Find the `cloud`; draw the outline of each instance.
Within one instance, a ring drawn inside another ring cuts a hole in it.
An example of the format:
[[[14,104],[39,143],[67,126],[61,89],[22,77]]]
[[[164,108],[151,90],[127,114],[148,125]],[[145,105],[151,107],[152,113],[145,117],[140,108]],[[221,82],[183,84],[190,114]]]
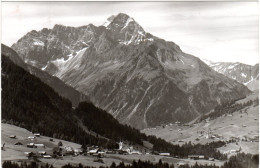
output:
[[[166,40],[175,42],[186,52],[199,57],[203,57],[210,60],[225,61],[233,60],[243,62],[249,64],[255,64],[258,60],[258,2],[2,2],[2,41],[8,45],[11,45],[28,32],[32,30],[39,30],[45,27],[51,28],[56,24],[61,24],[69,26],[80,26],[89,24],[102,25],[109,16],[122,12],[127,13],[137,21],[146,31]]]

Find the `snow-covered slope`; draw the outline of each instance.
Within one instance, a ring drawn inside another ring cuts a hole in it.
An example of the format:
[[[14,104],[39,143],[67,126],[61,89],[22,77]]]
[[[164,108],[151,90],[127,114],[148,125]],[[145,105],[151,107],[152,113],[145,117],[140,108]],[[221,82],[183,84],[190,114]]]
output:
[[[152,35],[148,33],[132,18],[125,14],[121,13],[110,17],[104,26],[97,27],[91,24],[86,26],[76,27],[68,27],[60,25],[55,25],[53,29],[44,29],[40,31],[31,31],[11,47],[18,52],[24,60],[30,64],[43,69],[47,72],[58,77],[81,92],[85,93],[98,106],[113,114],[120,122],[129,124],[137,128],[143,128],[178,121],[188,122],[198,116],[212,108],[222,101],[244,96],[251,93],[245,86],[214,71],[199,59],[182,51],[179,46],[172,42],[168,42]],[[34,41],[42,41],[44,45],[34,45]]]

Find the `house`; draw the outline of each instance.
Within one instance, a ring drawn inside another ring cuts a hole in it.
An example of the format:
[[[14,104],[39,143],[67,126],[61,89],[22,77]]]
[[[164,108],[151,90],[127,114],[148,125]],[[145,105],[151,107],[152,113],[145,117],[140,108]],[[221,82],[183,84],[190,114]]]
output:
[[[212,158],[207,159],[210,161],[214,161],[216,159]]]
[[[10,135],[9,137],[13,139],[16,139],[16,135]]]
[[[20,142],[17,142],[13,145],[24,145]]]
[[[33,152],[24,152],[25,155],[28,156],[31,154],[33,154]]]
[[[185,164],[185,163],[181,161],[182,162],[178,162],[177,165],[180,166],[184,166]]]
[[[50,159],[53,158],[49,155],[43,155],[43,158],[46,159]]]
[[[39,137],[40,137],[40,133],[34,133],[34,136]]]
[[[29,140],[33,140],[37,138],[34,136],[29,136],[28,138]]]
[[[170,156],[170,153],[159,153],[160,156]]]
[[[180,125],[181,123],[182,122],[177,122],[179,121],[175,122],[175,125]]]
[[[33,148],[34,147],[34,143],[30,143],[26,145],[28,146],[26,147],[30,148]]]
[[[203,155],[188,155],[188,158],[191,159],[197,160],[201,159],[205,159],[205,156]]]
[[[35,144],[33,145],[37,148],[40,147],[45,148],[45,145],[43,144]]]
[[[37,152],[41,155],[46,155],[47,154],[46,151],[39,151]]]
[[[86,153],[90,154],[94,154],[98,152],[98,149],[93,149],[88,152]]]

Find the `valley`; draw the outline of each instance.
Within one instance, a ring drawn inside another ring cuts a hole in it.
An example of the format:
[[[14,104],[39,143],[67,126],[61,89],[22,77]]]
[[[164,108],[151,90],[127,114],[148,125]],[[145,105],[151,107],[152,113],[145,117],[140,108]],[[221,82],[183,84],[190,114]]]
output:
[[[252,105],[244,108],[240,111],[237,111],[231,114],[227,114],[212,120],[209,119],[201,121],[198,119],[192,122],[187,124],[183,124],[175,123],[157,127],[153,128],[148,128],[141,131],[148,135],[154,135],[174,144],[182,145],[182,144],[191,142],[193,144],[199,143],[204,144],[215,141],[225,141],[234,140],[234,142],[228,144],[223,147],[219,148],[219,152],[230,154],[230,150],[234,149],[238,151],[241,147],[241,152],[257,154],[258,152],[259,144],[258,140],[259,136],[259,125],[258,127],[259,119],[259,105]],[[244,103],[249,101],[257,99],[259,92],[257,91],[251,95],[243,99],[236,102],[237,103]]]

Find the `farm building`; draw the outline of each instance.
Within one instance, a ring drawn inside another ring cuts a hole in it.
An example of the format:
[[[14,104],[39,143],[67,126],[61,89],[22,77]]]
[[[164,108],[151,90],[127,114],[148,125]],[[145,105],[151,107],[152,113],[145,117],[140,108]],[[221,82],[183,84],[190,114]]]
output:
[[[33,148],[34,147],[34,143],[30,143],[26,145],[28,146],[26,147],[30,148]]]
[[[17,142],[13,145],[24,145],[20,142]]]
[[[159,153],[160,156],[170,156],[170,153]]]
[[[52,157],[49,155],[43,155],[43,158],[47,159],[51,159]]]
[[[46,155],[46,151],[38,151],[38,153],[42,155]]]
[[[188,158],[191,159],[197,160],[201,159],[205,159],[205,156],[203,155],[188,155]]]
[[[33,140],[37,138],[34,136],[29,136],[28,138],[29,140]]]
[[[34,133],[34,136],[39,137],[40,137],[40,133]]]
[[[43,144],[35,144],[33,145],[37,148],[40,147],[45,148],[45,145]]]

